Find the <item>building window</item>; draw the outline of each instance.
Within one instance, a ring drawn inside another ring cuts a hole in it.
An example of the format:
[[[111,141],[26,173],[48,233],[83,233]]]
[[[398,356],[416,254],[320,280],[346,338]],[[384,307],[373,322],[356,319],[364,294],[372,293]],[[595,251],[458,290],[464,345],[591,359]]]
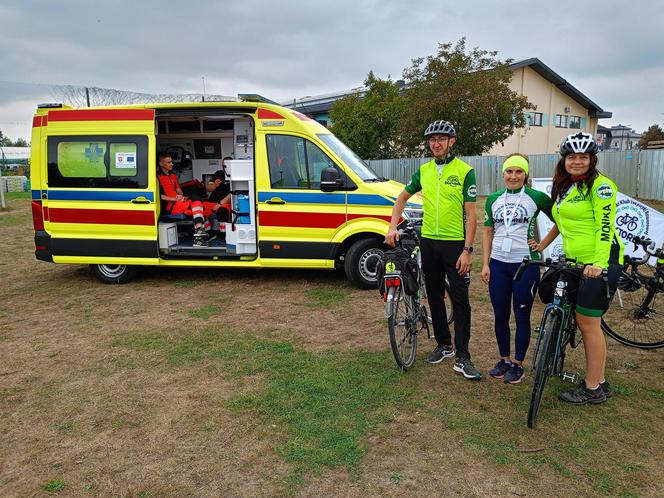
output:
[[[581,117],[579,116],[569,116],[568,126],[569,128],[580,129],[581,127]]]
[[[527,112],[525,118],[526,116],[526,124],[529,126],[543,126],[543,113],[531,112]]]
[[[569,120],[569,116],[565,115],[556,114],[555,117],[555,127],[562,128],[567,128],[568,126]]]

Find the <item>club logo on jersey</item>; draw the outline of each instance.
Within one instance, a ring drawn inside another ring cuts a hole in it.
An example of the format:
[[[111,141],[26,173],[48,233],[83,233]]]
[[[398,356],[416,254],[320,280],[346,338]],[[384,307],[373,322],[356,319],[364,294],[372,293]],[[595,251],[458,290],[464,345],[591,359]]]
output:
[[[450,175],[444,182],[445,184],[454,187],[462,186],[457,175]]]
[[[477,196],[477,189],[476,185],[472,185],[468,188],[467,193],[468,197],[472,197],[473,198]]]
[[[396,267],[394,262],[387,262],[385,268],[385,269],[387,273],[391,273],[395,271]]]
[[[609,184],[605,183],[603,183],[596,189],[596,193],[599,198],[604,200],[609,199],[614,195],[614,193],[612,188]]]

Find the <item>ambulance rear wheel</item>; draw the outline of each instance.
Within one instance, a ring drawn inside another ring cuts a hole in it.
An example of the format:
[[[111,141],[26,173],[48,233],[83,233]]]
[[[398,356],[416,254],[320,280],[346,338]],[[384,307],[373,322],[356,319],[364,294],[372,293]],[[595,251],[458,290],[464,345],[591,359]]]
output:
[[[132,280],[138,275],[140,267],[128,265],[116,265],[94,264],[89,266],[93,273],[101,282],[109,284],[122,284],[130,282]]]
[[[353,244],[346,253],[344,261],[344,267],[346,275],[350,282],[356,286],[364,289],[377,288],[377,280],[376,273],[377,267],[383,255],[383,249],[384,245],[380,239],[361,239]]]

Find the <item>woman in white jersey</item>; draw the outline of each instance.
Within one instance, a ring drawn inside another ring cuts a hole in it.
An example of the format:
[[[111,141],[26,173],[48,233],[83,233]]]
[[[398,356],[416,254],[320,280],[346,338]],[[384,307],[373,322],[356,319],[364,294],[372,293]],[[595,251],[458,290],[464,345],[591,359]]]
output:
[[[551,219],[551,199],[544,193],[530,188],[526,184],[529,169],[527,157],[520,154],[513,154],[505,159],[502,170],[506,187],[490,195],[485,205],[485,226],[483,234],[483,267],[480,278],[488,285],[495,318],[495,332],[500,358],[497,364],[489,373],[493,378],[504,379],[505,383],[518,384],[524,376],[523,362],[529,344],[531,332],[530,317],[533,302],[540,279],[539,267],[529,265],[519,281],[512,280],[525,255],[538,260],[540,255],[530,249],[527,241],[533,237],[537,215],[542,211]],[[509,321],[512,306],[514,310],[516,326],[514,357],[511,353],[511,334]]]

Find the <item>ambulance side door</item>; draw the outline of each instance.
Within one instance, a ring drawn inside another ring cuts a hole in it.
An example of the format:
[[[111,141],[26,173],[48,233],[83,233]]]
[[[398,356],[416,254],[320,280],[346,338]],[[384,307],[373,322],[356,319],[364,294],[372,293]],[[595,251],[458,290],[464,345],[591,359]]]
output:
[[[342,177],[343,173],[323,150],[307,137],[294,134],[269,133],[265,135],[265,141],[269,178],[258,188],[258,230],[260,254],[261,258],[281,258],[305,260],[326,260],[334,259],[336,248],[332,241],[336,233],[345,226],[347,219],[347,196],[345,191],[326,192],[320,191],[320,176],[323,169],[330,167],[338,168]]]
[[[114,114],[110,111],[96,111],[95,120],[110,119],[112,124],[104,126],[103,122],[76,124],[80,111],[65,111],[64,117],[50,113],[48,134],[45,145],[47,150],[47,188],[41,192],[44,209],[45,229],[51,237],[51,245],[54,261],[69,262],[142,264],[158,258],[157,226],[156,217],[159,200],[154,171],[155,153],[153,112]],[[133,118],[125,123],[118,121],[126,117]]]

